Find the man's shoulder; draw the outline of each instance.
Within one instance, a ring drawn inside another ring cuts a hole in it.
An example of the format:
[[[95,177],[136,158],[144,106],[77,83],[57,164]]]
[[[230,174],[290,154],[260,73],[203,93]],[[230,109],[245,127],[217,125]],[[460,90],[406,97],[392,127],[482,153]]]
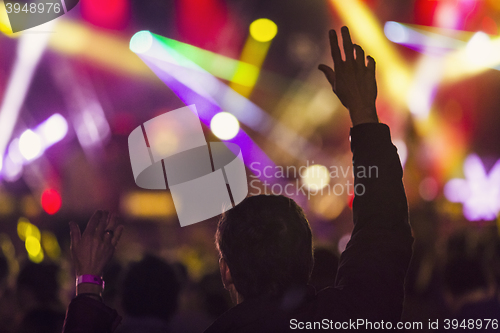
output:
[[[313,289],[309,288],[305,294],[295,293],[291,293],[278,300],[257,300],[245,301],[229,310],[216,320],[205,332],[209,333],[214,332],[283,332],[296,330],[298,326],[309,325],[308,323],[314,323],[339,320],[349,317],[348,309],[351,307],[346,304],[341,291],[334,288],[327,288],[318,292]]]

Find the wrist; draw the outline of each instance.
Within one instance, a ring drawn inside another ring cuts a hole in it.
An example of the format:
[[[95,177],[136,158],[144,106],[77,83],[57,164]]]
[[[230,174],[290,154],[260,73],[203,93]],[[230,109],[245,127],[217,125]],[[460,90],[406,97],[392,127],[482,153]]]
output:
[[[365,123],[377,123],[379,122],[376,109],[375,107],[366,107],[361,109],[356,108],[350,109],[349,109],[352,125],[354,126]]]
[[[81,294],[94,294],[98,297],[100,297],[102,293],[102,288],[100,285],[89,283],[81,283],[76,286],[76,294],[77,296]]]
[[[76,280],[76,292],[77,296],[81,294],[94,294],[100,298],[104,287],[104,282],[100,276],[94,275],[85,274],[83,275],[77,275]]]

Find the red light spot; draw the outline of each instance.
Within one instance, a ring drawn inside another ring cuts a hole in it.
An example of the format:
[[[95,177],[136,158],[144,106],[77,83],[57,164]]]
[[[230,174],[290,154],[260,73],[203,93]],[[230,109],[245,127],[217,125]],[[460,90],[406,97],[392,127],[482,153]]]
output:
[[[354,197],[354,193],[353,193],[349,195],[348,198],[348,205],[350,209],[352,209]]]
[[[492,35],[497,35],[498,33],[498,28],[495,22],[491,17],[487,16],[485,16],[482,21],[481,23],[482,29],[485,33]]]
[[[94,25],[104,28],[121,30],[125,28],[127,24],[129,16],[129,4],[127,0],[87,0],[81,2],[81,12],[83,18]]]
[[[41,200],[42,207],[48,214],[52,215],[54,214],[60,209],[62,202],[60,194],[55,190],[53,189],[47,189],[42,193]]]

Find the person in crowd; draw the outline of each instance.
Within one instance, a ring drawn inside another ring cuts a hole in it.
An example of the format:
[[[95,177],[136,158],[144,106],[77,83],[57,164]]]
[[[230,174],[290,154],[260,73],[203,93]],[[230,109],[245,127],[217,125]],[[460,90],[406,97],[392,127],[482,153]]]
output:
[[[123,333],[169,333],[169,321],[176,310],[178,305],[178,297],[180,290],[180,285],[173,267],[163,260],[155,256],[147,255],[141,261],[131,264],[123,280],[121,287],[121,303],[126,316],[123,322],[119,327],[118,332]]]
[[[498,330],[497,326],[492,321],[487,326],[485,319],[500,322],[500,301],[497,293],[496,270],[500,262],[496,252],[498,244],[498,232],[490,230],[489,235],[482,235],[476,230],[460,230],[451,236],[446,245],[446,252],[442,270],[445,298],[451,311],[451,320],[443,328],[442,332],[448,327],[455,330],[478,330],[486,332],[493,332]]]
[[[17,278],[17,296],[20,308],[24,314],[15,332],[24,333],[55,333],[61,331],[65,317],[64,312],[64,308],[59,298],[60,285],[59,278],[59,265],[52,263],[46,263],[36,264],[28,261],[21,270]]]
[[[314,248],[314,266],[311,275],[309,283],[311,285],[318,291],[328,287],[333,287],[335,284],[336,275],[338,267],[338,262],[339,258],[335,252],[329,249],[324,247]]]
[[[348,109],[353,126],[350,130],[355,179],[355,198],[353,204],[354,227],[350,241],[340,258],[335,287],[316,292],[308,283],[313,267],[313,248],[311,228],[302,209],[291,198],[264,195],[249,197],[224,214],[218,225],[216,236],[216,244],[220,255],[219,266],[223,284],[236,305],[217,319],[205,332],[285,332],[300,329],[353,329],[351,322],[359,323],[356,329],[371,329],[361,323],[393,323],[400,319],[404,295],[404,282],[412,252],[413,239],[408,219],[408,208],[402,180],[403,173],[396,147],[392,144],[389,127],[379,123],[375,105],[377,90],[374,58],[365,56],[362,47],[353,44],[347,26],[341,29],[345,56],[343,61],[335,30],[330,31],[330,44],[334,66],[319,65],[319,69],[324,73],[334,92]],[[71,227],[73,256],[77,275],[93,275],[98,280],[103,268],[110,259],[123,229],[114,218],[109,219],[107,213],[98,212],[91,218],[83,235],[75,225]],[[100,301],[100,285],[82,282],[77,289],[77,296],[68,306],[64,333],[98,332],[111,332],[117,327],[119,315]],[[366,171],[369,167],[377,172],[369,176]]]

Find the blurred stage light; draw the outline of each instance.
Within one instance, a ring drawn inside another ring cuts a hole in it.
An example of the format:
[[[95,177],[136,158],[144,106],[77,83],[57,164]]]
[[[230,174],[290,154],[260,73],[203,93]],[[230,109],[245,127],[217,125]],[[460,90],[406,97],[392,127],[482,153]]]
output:
[[[298,135],[283,125],[277,122],[264,111],[248,99],[237,93],[186,56],[185,50],[179,52],[178,49],[193,48],[192,46],[174,41],[164,37],[153,34],[153,45],[149,52],[138,54],[154,73],[187,105],[193,104],[197,105],[199,117],[204,124],[209,125],[214,115],[222,110],[226,110],[237,117],[242,123],[254,130],[263,133],[267,133],[269,129],[279,125],[283,136],[296,139]],[[238,135],[232,140],[241,147],[245,161],[259,161],[259,172],[267,166],[274,167],[274,163],[250,137],[242,128]],[[283,140],[276,143],[289,152],[289,147],[282,144]],[[303,138],[303,145],[307,150],[309,143]],[[176,45],[175,50],[168,45]],[[296,156],[292,150],[291,155]],[[175,58],[174,63],[171,61]]]
[[[32,262],[37,263],[39,263],[43,261],[44,257],[42,248],[39,239],[36,238],[29,235],[26,239],[25,243],[25,247],[28,253],[29,258]]]
[[[39,136],[31,130],[29,129],[22,133],[19,139],[19,149],[23,157],[28,161],[32,160],[40,156],[43,150],[42,142]]]
[[[234,138],[238,134],[240,127],[237,118],[233,115],[227,112],[220,112],[213,117],[210,123],[210,127],[212,131],[219,139],[224,140],[229,140]]]
[[[48,32],[55,25],[54,20],[33,28],[22,34],[18,41],[17,52],[17,58],[14,64],[0,107],[0,160],[4,156],[7,145],[11,137],[13,130],[18,118],[20,110],[31,82],[34,72],[49,39],[52,34]],[[45,31],[45,33],[35,33],[38,31]]]
[[[32,237],[38,240],[42,239],[41,238],[41,234],[40,231],[38,227],[30,223],[28,219],[24,217],[20,217],[18,220],[17,227],[17,232],[19,237],[22,241],[26,241],[27,237]]]
[[[55,143],[63,139],[67,133],[68,129],[68,125],[65,118],[59,114],[54,114],[45,121],[40,124],[35,130],[35,132],[40,138],[43,142],[44,150]]]
[[[14,138],[9,145],[8,150],[8,157],[15,163],[23,165],[24,161],[25,161],[21,152],[19,148],[19,138]]]
[[[434,24],[440,27],[451,29],[457,29],[460,22],[460,11],[459,4],[454,2],[448,2],[444,1],[439,3],[436,9],[434,16]]]
[[[153,41],[153,37],[151,33],[148,31],[144,30],[138,32],[134,34],[130,41],[129,47],[131,51],[135,53],[140,54],[147,52],[152,47]]]
[[[128,0],[86,0],[80,2],[82,17],[89,22],[97,26],[110,29],[121,29],[125,27],[128,21],[129,8],[129,4]]]
[[[10,37],[13,37],[13,34],[9,19],[7,13],[6,9],[4,5],[4,1],[0,1],[0,32]]]
[[[427,177],[420,182],[419,187],[419,193],[423,200],[427,201],[431,201],[435,199],[437,197],[438,191],[438,185],[435,179],[431,177]]]
[[[145,31],[140,31],[131,38],[129,49],[137,54],[146,56],[180,66],[199,71],[205,71],[216,77],[226,80],[236,80],[236,83],[246,86],[253,85],[254,81],[244,77],[239,79],[234,77],[237,70],[241,70],[252,76],[258,76],[259,69],[254,65],[240,61],[224,56],[184,43]]]
[[[395,43],[404,45],[422,53],[438,56],[441,56],[452,50],[458,49],[465,46],[465,42],[460,39],[465,38],[469,38],[470,32],[443,29],[416,25],[404,24],[392,21],[385,22],[384,31],[387,38],[391,41]],[[455,37],[449,37],[443,33],[452,35]]]
[[[330,176],[328,168],[322,165],[315,164],[317,165],[312,165],[308,167],[302,175],[301,173],[302,182],[308,190],[313,191],[317,191],[327,186],[330,182]]]
[[[469,221],[490,220],[494,220],[500,211],[500,161],[499,159],[487,175],[484,165],[477,155],[472,154],[465,160],[463,168],[465,179],[452,179],[445,185],[444,190],[445,197],[451,202],[463,203],[463,214]]]
[[[56,237],[52,232],[48,231],[42,231],[41,236],[41,242],[42,248],[44,251],[48,256],[50,258],[54,260],[59,258],[61,254],[61,250],[58,242]]]
[[[448,81],[463,79],[468,76],[476,75],[490,68],[499,69],[498,67],[500,63],[500,37],[489,38],[488,36],[482,32],[478,32],[470,39],[466,47],[449,54],[446,58],[445,78]],[[477,46],[477,50],[473,49]]]
[[[43,191],[41,198],[41,203],[42,207],[45,211],[47,214],[52,215],[58,212],[62,204],[62,200],[60,195],[56,190],[52,189],[47,189]]]
[[[476,65],[480,65],[487,62],[490,52],[492,52],[491,42],[489,36],[485,33],[480,31],[475,33],[469,41],[466,46],[465,50],[468,61],[472,64]]]
[[[342,212],[346,205],[345,198],[334,194],[326,194],[324,195],[311,197],[310,207],[312,211],[326,219],[332,220],[338,217]]]
[[[393,101],[401,106],[405,106],[408,91],[411,81],[411,74],[406,62],[390,42],[386,39],[380,23],[370,8],[363,1],[357,0],[330,0],[331,4],[347,26],[351,27],[350,32],[354,42],[363,46],[366,55],[370,55],[377,61],[377,69],[378,75],[382,78],[379,82],[385,84],[386,90],[390,95]]]
[[[488,34],[493,35],[498,35],[498,27],[496,23],[491,17],[487,16],[485,16],[481,22],[481,26],[482,28],[481,30]]]
[[[25,244],[26,249],[28,252],[30,256],[36,257],[41,250],[41,246],[40,241],[36,238],[32,236],[28,236],[26,239]]]
[[[122,195],[120,199],[120,210],[125,215],[136,218],[162,218],[175,216],[176,212],[170,192],[161,191],[151,192],[133,192]]]
[[[389,21],[385,23],[384,28],[384,32],[387,38],[394,43],[403,44],[409,41],[409,35],[408,28],[397,22],[391,21]]]
[[[270,45],[270,41],[266,42],[260,42],[251,37],[248,37],[240,56],[240,62],[232,78],[229,86],[238,93],[247,98],[250,96],[259,77],[261,67],[267,55]],[[241,86],[241,82],[246,83]],[[252,66],[247,66],[246,64],[250,64]]]
[[[33,130],[29,129],[23,132],[19,138],[14,138],[9,145],[7,153],[5,156],[3,172],[3,178],[9,182],[13,182],[19,179],[22,174],[23,165],[32,161],[41,156],[46,149],[62,139],[66,135],[68,128],[66,120],[60,114],[54,114],[38,126]]]
[[[83,148],[90,148],[98,146],[111,135],[110,128],[101,105],[97,100],[87,102],[90,104],[74,117],[73,121],[73,125],[79,141]]]
[[[9,182],[15,182],[21,177],[23,169],[23,165],[22,161],[21,163],[16,162],[11,159],[10,155],[6,155],[6,158],[4,159],[4,163],[3,167],[2,172],[3,179]]]
[[[263,18],[254,21],[250,26],[250,35],[247,39],[240,56],[240,62],[238,67],[231,80],[230,87],[243,96],[248,98],[251,94],[260,74],[260,70],[269,50],[271,40],[274,38],[277,33],[277,27],[275,23],[268,19]],[[247,62],[255,67],[244,66]],[[239,82],[246,82],[245,86],[241,86]]]
[[[266,18],[262,18],[256,20],[251,23],[249,30],[252,37],[256,40],[260,42],[269,42],[277,35],[278,29],[277,25],[272,21]]]

